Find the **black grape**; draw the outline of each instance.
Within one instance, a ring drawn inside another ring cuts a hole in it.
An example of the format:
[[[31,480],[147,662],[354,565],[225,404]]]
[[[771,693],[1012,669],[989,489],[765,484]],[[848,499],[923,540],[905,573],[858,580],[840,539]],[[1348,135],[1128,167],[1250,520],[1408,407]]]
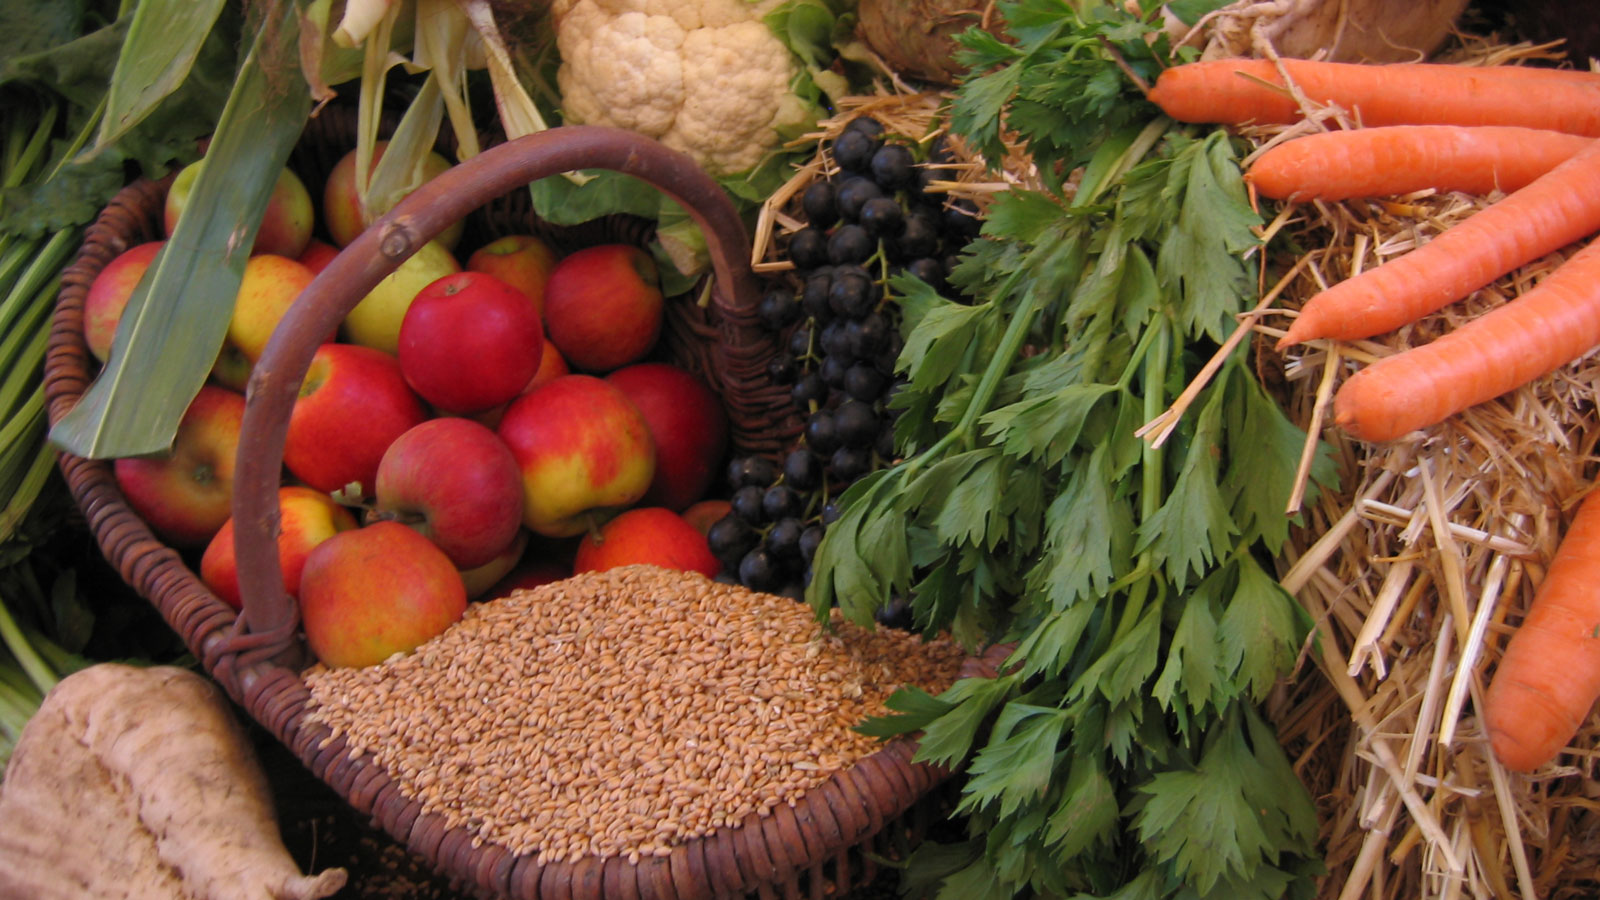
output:
[[[757,313],[764,325],[775,333],[800,319],[801,309],[794,292],[784,289],[775,289],[766,293],[758,305]]]
[[[818,486],[821,481],[821,464],[815,453],[806,448],[797,448],[786,455],[782,468],[784,481],[797,490],[808,491]]]
[[[767,591],[776,585],[778,571],[770,553],[765,549],[758,547],[746,553],[738,563],[738,580],[747,588],[758,591]]]
[[[734,458],[728,465],[727,480],[730,488],[736,490],[741,487],[749,485],[764,487],[772,483],[777,478],[777,466],[770,460],[759,455]]]
[[[859,214],[859,220],[867,235],[873,239],[896,238],[904,232],[907,222],[903,207],[892,197],[884,196],[869,199],[863,205]]]
[[[828,239],[824,232],[815,228],[805,227],[796,231],[791,235],[788,250],[790,259],[798,269],[809,270],[828,263],[827,243]]]
[[[870,447],[876,438],[880,424],[877,415],[868,403],[853,399],[842,402],[834,412],[834,424],[838,437],[845,445],[853,447]]]
[[[868,200],[883,196],[884,192],[872,179],[857,175],[845,179],[836,191],[836,201],[840,218],[846,222],[858,222],[861,209]]]
[[[827,259],[831,264],[837,265],[863,262],[870,258],[876,247],[875,241],[864,226],[852,223],[838,226],[828,238],[826,248]],[[880,200],[886,198],[874,198]]]
[[[873,155],[879,148],[881,141],[859,130],[846,130],[835,139],[832,146],[832,151],[835,162],[843,169],[850,172],[863,173],[870,170]]]
[[[802,196],[802,208],[808,222],[812,227],[825,230],[838,222],[838,212],[835,195],[835,186],[831,181],[815,180],[807,187]]]
[[[750,525],[761,525],[765,520],[762,500],[766,492],[765,488],[751,484],[739,488],[730,496],[730,504],[733,514]]]

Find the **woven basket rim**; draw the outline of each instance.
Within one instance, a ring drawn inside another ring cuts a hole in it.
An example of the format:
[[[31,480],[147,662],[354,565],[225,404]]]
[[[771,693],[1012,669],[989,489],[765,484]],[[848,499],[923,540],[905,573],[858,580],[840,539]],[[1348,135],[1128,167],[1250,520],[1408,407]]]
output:
[[[259,639],[243,631],[243,617],[209,590],[180,554],[157,537],[127,503],[115,481],[110,462],[60,454],[58,465],[104,555],[184,640],[206,671],[254,718],[352,806],[447,877],[484,895],[511,898],[633,896],[687,900],[781,888],[786,896],[796,896],[797,879],[809,872],[814,896],[820,896],[823,866],[875,836],[950,773],[944,768],[913,761],[915,741],[899,739],[841,771],[788,807],[677,845],[668,856],[628,863],[625,858],[537,864],[531,854],[514,854],[501,845],[479,844],[465,828],[452,828],[401,794],[397,783],[368,757],[351,761],[344,742],[324,726],[304,721],[311,695],[298,669],[281,663],[254,664],[249,678],[240,678],[239,655],[259,650]],[[87,231],[81,250],[65,273],[53,315],[45,366],[45,393],[52,426],[73,407],[91,382],[94,364],[82,337],[83,303],[93,277],[117,254],[143,239],[154,239],[166,182],[140,180],[121,190]],[[1005,647],[968,659],[962,675],[992,675],[1005,659]]]

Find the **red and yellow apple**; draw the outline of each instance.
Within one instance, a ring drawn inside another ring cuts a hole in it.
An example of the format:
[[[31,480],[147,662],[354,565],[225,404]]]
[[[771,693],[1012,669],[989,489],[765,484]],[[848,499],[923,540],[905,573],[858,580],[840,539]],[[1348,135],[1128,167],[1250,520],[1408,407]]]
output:
[[[303,486],[287,485],[279,489],[279,531],[277,539],[280,564],[285,591],[292,597],[298,596],[302,571],[309,551],[336,533],[357,527],[358,523],[353,514],[326,494]],[[207,546],[200,560],[200,575],[204,583],[222,600],[236,610],[242,607],[235,552],[233,521],[230,517]]]
[[[708,498],[692,504],[681,513],[684,519],[704,535],[709,533],[711,526],[729,514],[732,508],[729,500],[718,498]]]
[[[728,445],[729,423],[721,401],[702,378],[673,364],[648,362],[626,366],[607,375],[604,379],[622,390],[646,418],[656,449],[657,463],[655,477],[641,504],[681,511],[702,498],[720,471]]]
[[[665,304],[657,268],[648,252],[627,244],[605,244],[583,248],[560,259],[546,281],[544,313],[547,338],[555,343],[567,363],[575,370],[592,373],[608,372],[643,358],[655,345],[663,324]]]
[[[546,282],[558,259],[556,252],[546,243],[535,236],[527,234],[513,234],[498,238],[474,251],[467,259],[464,269],[494,276],[528,296],[542,317]]]
[[[523,503],[521,473],[507,445],[491,429],[466,418],[444,417],[422,421],[393,440],[383,454],[376,474],[375,505],[369,519],[389,519],[410,525],[438,545],[458,568],[469,569],[488,563],[506,549],[521,528]]]
[[[571,374],[570,369],[553,342],[545,340],[542,347],[540,364],[533,377],[523,389],[521,393],[525,393],[560,376]]]
[[[318,274],[338,256],[339,248],[316,238],[312,238],[297,259],[301,263],[313,272]]]
[[[333,535],[314,548],[307,557],[301,575],[299,606],[307,643],[319,661],[330,667],[356,667],[377,664],[396,654],[407,653],[440,634],[460,619],[468,603],[462,578],[447,556],[422,534],[397,522],[379,522]]]
[[[313,281],[314,273],[297,260],[274,254],[259,254],[250,258],[246,263],[227,332],[227,342],[251,363],[259,359],[277,325],[301,293]]]
[[[294,258],[302,252],[311,238],[314,225],[314,209],[311,197],[304,183],[292,170],[284,168],[276,181],[252,248],[252,254],[270,253]],[[165,199],[163,211],[163,225],[166,236],[171,235],[187,204],[195,181],[204,163],[204,158],[184,167],[175,178]]]
[[[655,455],[647,421],[621,390],[598,377],[567,374],[513,400],[497,429],[521,469],[524,493],[523,522],[533,532],[550,537],[578,535],[637,502],[648,489],[655,471]]]
[[[721,571],[721,564],[711,552],[706,537],[674,511],[661,507],[637,507],[621,513],[584,537],[579,545],[574,563],[574,573],[601,571],[628,565],[651,565],[682,571],[694,571],[713,578]]]
[[[113,476],[131,508],[161,537],[176,548],[203,548],[231,516],[235,463],[242,428],[245,400],[243,394],[207,384],[200,389],[183,414],[170,451],[159,456],[118,458],[113,463]]]
[[[397,354],[399,333],[406,313],[418,293],[434,281],[460,271],[459,264],[447,249],[436,241],[430,241],[401,263],[398,268],[380,281],[346,316],[343,323],[345,335],[350,342],[373,348],[392,355]]]
[[[164,245],[165,241],[152,241],[133,246],[112,258],[93,279],[85,295],[83,314],[84,337],[91,354],[102,363],[109,359],[118,325],[127,303],[151,263]]]
[[[283,457],[288,471],[307,485],[330,494],[342,490],[352,483],[359,483],[362,496],[373,496],[379,464],[392,441],[428,417],[421,401],[406,384],[395,358],[371,348],[348,344],[326,343],[316,349],[290,414]]]
[[[530,531],[519,528],[510,544],[491,560],[479,566],[460,570],[468,598],[472,600],[487,596],[492,589],[514,572],[522,559],[529,540]]]
[[[494,276],[467,270],[438,279],[420,290],[405,313],[398,337],[398,359],[408,383],[426,402],[447,413],[472,414],[488,410],[516,398],[540,368],[544,339],[538,311],[524,294]]]
[[[348,246],[378,215],[364,211],[357,185],[356,171],[357,151],[351,150],[334,165],[325,182],[323,196],[323,218],[329,236],[340,247]],[[429,152],[421,162],[420,171],[412,173],[417,187],[452,167],[448,160],[436,152]],[[459,242],[465,222],[456,222],[436,238],[445,247],[453,250]],[[371,166],[375,168],[384,155],[389,141],[380,140],[374,145]]]

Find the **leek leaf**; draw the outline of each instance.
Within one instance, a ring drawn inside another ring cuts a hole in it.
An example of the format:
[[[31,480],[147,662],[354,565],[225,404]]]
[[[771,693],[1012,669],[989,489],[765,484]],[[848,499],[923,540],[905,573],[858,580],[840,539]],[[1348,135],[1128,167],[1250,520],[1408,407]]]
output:
[[[245,59],[218,124],[206,160],[178,226],[130,299],[121,320],[108,364],[78,403],[51,431],[50,439],[63,450],[92,459],[161,453],[169,448],[186,407],[204,383],[220,349],[246,261],[273,187],[310,114],[310,97],[298,69],[298,11],[292,2],[279,8],[279,19],[265,21]]]
[[[224,0],[142,0],[136,8],[114,70],[107,97],[107,107],[93,153],[111,145],[144,119],[159,103],[179,88],[187,78],[203,45],[210,34],[225,4]]]

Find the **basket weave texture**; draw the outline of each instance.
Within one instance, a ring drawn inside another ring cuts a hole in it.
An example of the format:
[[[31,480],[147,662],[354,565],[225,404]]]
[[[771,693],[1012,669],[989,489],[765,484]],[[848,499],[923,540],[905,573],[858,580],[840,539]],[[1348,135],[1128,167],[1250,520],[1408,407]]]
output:
[[[520,231],[541,235],[562,251],[602,241],[647,242],[649,223],[617,218],[558,229],[534,217],[522,184],[573,168],[615,168],[650,182],[681,201],[706,231],[714,263],[709,304],[696,304],[699,291],[671,302],[663,346],[669,359],[703,375],[725,402],[736,452],[773,454],[790,444],[797,429],[785,392],[766,383],[765,364],[776,348],[754,319],[759,286],[749,269],[749,240],[725,195],[686,159],[646,139],[609,129],[565,127],[490,148],[413,194],[346,248],[302,296],[276,333],[251,380],[236,476],[234,509],[243,609],[237,613],[205,587],[184,555],[161,541],[126,503],[108,462],[61,454],[60,469],[104,555],[130,586],[151,602],[210,674],[242,708],[357,810],[466,891],[489,899],[642,898],[693,900],[750,895],[792,898],[833,896],[873,877],[873,855],[902,851],[921,836],[929,793],[949,773],[912,760],[914,743],[898,740],[838,773],[790,807],[784,805],[634,864],[621,857],[537,864],[534,858],[475,838],[411,801],[370,755],[351,760],[344,739],[305,719],[310,694],[300,674],[307,660],[292,599],[284,592],[274,539],[286,417],[316,344],[371,287],[432,235],[467,214],[467,242]],[[88,388],[96,367],[83,338],[83,307],[89,284],[111,259],[138,243],[158,239],[167,182],[138,181],[119,192],[89,229],[77,258],[64,274],[44,366],[50,422],[60,421]],[[333,109],[313,120],[290,164],[314,185],[355,142],[353,118]],[[963,674],[992,674],[1001,656],[995,651],[969,661]]]

